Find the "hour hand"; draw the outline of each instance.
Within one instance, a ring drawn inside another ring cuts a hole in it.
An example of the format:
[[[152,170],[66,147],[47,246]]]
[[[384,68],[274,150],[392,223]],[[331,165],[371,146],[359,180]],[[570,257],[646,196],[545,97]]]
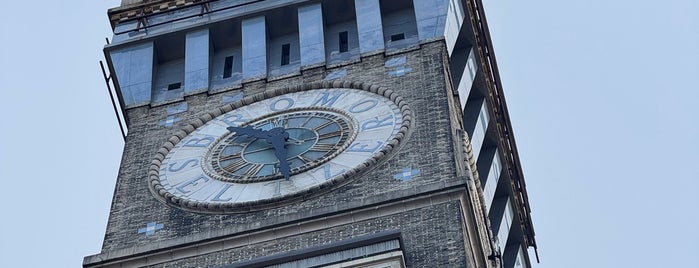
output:
[[[283,127],[278,127],[268,130],[255,129],[250,126],[242,127],[244,128],[231,126],[227,128],[230,132],[235,132],[240,135],[246,135],[254,138],[263,139],[273,146],[275,155],[279,161],[279,170],[287,181],[290,176],[290,167],[287,161],[287,151],[285,145],[289,135]]]
[[[240,127],[236,127],[232,126],[227,128],[229,131],[234,132],[241,135],[245,135],[256,138],[266,138],[267,136],[263,130],[255,129],[251,127],[253,126],[247,126],[242,128]]]

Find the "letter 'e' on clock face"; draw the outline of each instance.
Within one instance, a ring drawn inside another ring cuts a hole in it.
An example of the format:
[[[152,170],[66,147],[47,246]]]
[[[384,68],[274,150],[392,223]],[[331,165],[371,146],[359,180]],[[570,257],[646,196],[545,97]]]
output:
[[[409,108],[391,91],[376,87],[353,88],[333,87],[328,82],[325,87],[281,94],[255,102],[245,103],[249,98],[218,110],[229,112],[215,114],[194,130],[176,137],[177,143],[172,146],[165,146],[159,152],[149,174],[149,184],[151,191],[161,201],[188,210],[213,213],[233,213],[267,207],[332,189],[326,185],[340,185],[355,176],[372,163],[379,161],[405,137],[410,126],[411,117]]]

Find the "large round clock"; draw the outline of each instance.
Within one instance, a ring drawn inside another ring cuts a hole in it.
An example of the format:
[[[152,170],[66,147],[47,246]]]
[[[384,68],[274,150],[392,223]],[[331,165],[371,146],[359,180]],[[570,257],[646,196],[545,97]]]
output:
[[[323,193],[347,182],[355,175],[374,165],[399,144],[408,131],[411,119],[409,109],[395,92],[380,87],[336,82],[303,86],[265,92],[222,107],[192,122],[174,135],[158,152],[149,172],[149,187],[156,197],[169,204],[191,211],[220,213],[256,210]]]

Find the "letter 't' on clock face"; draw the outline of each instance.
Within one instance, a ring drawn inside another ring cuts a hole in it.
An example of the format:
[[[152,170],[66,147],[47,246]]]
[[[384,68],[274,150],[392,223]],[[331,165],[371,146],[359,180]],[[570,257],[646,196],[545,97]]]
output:
[[[376,162],[399,144],[400,140],[407,134],[411,118],[407,106],[392,92],[373,87],[374,91],[351,88],[332,88],[327,83],[325,88],[313,89],[283,94],[255,102],[250,98],[220,109],[218,113],[199,120],[204,122],[190,127],[191,131],[182,131],[160,150],[152,166],[149,178],[151,190],[158,199],[181,208],[201,212],[226,213],[268,207],[283,201],[320,193],[331,189],[330,185],[340,185],[359,172]]]

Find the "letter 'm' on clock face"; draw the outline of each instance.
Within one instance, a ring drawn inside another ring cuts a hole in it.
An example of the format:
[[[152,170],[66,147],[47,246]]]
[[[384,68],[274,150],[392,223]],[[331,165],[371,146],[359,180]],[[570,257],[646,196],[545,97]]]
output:
[[[284,94],[248,104],[240,103],[231,106],[232,110],[214,117],[182,137],[177,137],[179,141],[166,153],[161,153],[162,162],[152,165],[151,170],[157,170],[157,175],[152,172],[150,178],[151,191],[161,200],[185,209],[206,212],[235,212],[264,206],[329,189],[328,185],[338,185],[379,159],[395,146],[406,133],[410,122],[409,109],[402,103],[397,103],[382,95],[364,90],[348,88],[323,88]]]

